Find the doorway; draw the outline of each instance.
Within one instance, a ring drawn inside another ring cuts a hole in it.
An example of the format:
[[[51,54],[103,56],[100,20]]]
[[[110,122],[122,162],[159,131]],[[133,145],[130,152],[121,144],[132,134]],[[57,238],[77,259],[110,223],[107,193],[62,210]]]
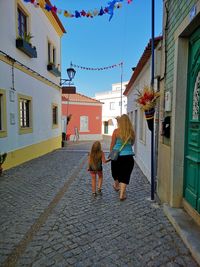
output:
[[[189,52],[188,75],[187,102],[186,122],[185,139],[185,145],[184,184],[184,196],[186,200],[196,211],[200,213],[200,27],[191,35],[189,42]]]

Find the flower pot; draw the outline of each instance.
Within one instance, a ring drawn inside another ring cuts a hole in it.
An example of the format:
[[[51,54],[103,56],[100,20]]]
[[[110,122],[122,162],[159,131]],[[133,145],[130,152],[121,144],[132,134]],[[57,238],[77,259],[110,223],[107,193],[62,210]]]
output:
[[[145,116],[149,130],[152,131],[153,131],[154,121],[154,117],[155,109],[149,109],[151,110],[146,110],[145,112]]]
[[[59,77],[61,76],[61,72],[59,71],[57,67],[54,66],[56,65],[49,63],[47,66],[47,70],[53,74],[54,76]]]
[[[24,52],[25,54],[32,58],[37,58],[37,52],[35,47],[32,47],[32,45],[23,39],[16,39],[16,47],[20,50]]]

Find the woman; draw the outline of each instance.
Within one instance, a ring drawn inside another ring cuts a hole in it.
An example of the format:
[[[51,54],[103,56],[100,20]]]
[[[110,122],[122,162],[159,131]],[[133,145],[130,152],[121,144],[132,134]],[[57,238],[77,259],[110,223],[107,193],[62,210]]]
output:
[[[120,191],[120,199],[121,201],[126,199],[126,188],[129,183],[132,170],[133,170],[134,164],[132,145],[134,144],[135,138],[135,132],[134,132],[132,124],[128,116],[129,115],[123,114],[122,116],[118,118],[118,128],[113,131],[111,144],[110,146],[110,150],[115,149],[120,150],[124,143],[126,143],[120,152],[119,155],[118,159],[115,161],[111,160],[111,166],[112,176],[114,180],[113,188],[117,191],[121,190]]]

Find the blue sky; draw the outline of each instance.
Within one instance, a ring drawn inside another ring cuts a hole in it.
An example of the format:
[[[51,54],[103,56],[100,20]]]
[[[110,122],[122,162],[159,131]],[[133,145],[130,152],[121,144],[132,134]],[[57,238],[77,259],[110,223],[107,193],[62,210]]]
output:
[[[143,52],[146,45],[151,37],[151,0],[133,0],[131,4],[127,4],[127,0],[123,0],[121,9],[115,9],[113,17],[109,23],[109,15],[98,16],[93,18],[65,18],[62,13],[59,17],[67,32],[62,38],[62,79],[67,77],[65,70],[69,67],[71,60],[73,64],[85,67],[90,67],[94,68],[110,66],[124,61],[123,74],[123,82],[130,79],[132,72],[131,68],[136,65]],[[76,69],[76,75],[73,81],[78,93],[93,97],[96,92],[107,91],[111,90],[112,83],[120,82],[121,76],[121,68],[118,67],[102,71],[91,71]],[[96,7],[99,11],[101,7],[106,7],[109,1],[101,0],[52,0],[51,2],[58,8],[70,11],[74,13],[75,10],[81,11],[83,9],[86,11],[93,11]],[[162,35],[162,0],[155,0],[155,36]]]

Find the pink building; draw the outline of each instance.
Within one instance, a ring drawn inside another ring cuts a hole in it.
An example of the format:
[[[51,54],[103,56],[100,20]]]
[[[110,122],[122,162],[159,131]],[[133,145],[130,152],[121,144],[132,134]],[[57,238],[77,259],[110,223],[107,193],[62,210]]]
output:
[[[66,132],[67,136],[69,136],[70,140],[77,140],[79,136],[79,140],[102,140],[102,131],[101,127],[102,123],[102,103],[99,101],[89,97],[76,93],[74,94],[62,94],[62,118],[63,132]],[[72,113],[72,116],[67,126],[66,127],[67,117]]]

